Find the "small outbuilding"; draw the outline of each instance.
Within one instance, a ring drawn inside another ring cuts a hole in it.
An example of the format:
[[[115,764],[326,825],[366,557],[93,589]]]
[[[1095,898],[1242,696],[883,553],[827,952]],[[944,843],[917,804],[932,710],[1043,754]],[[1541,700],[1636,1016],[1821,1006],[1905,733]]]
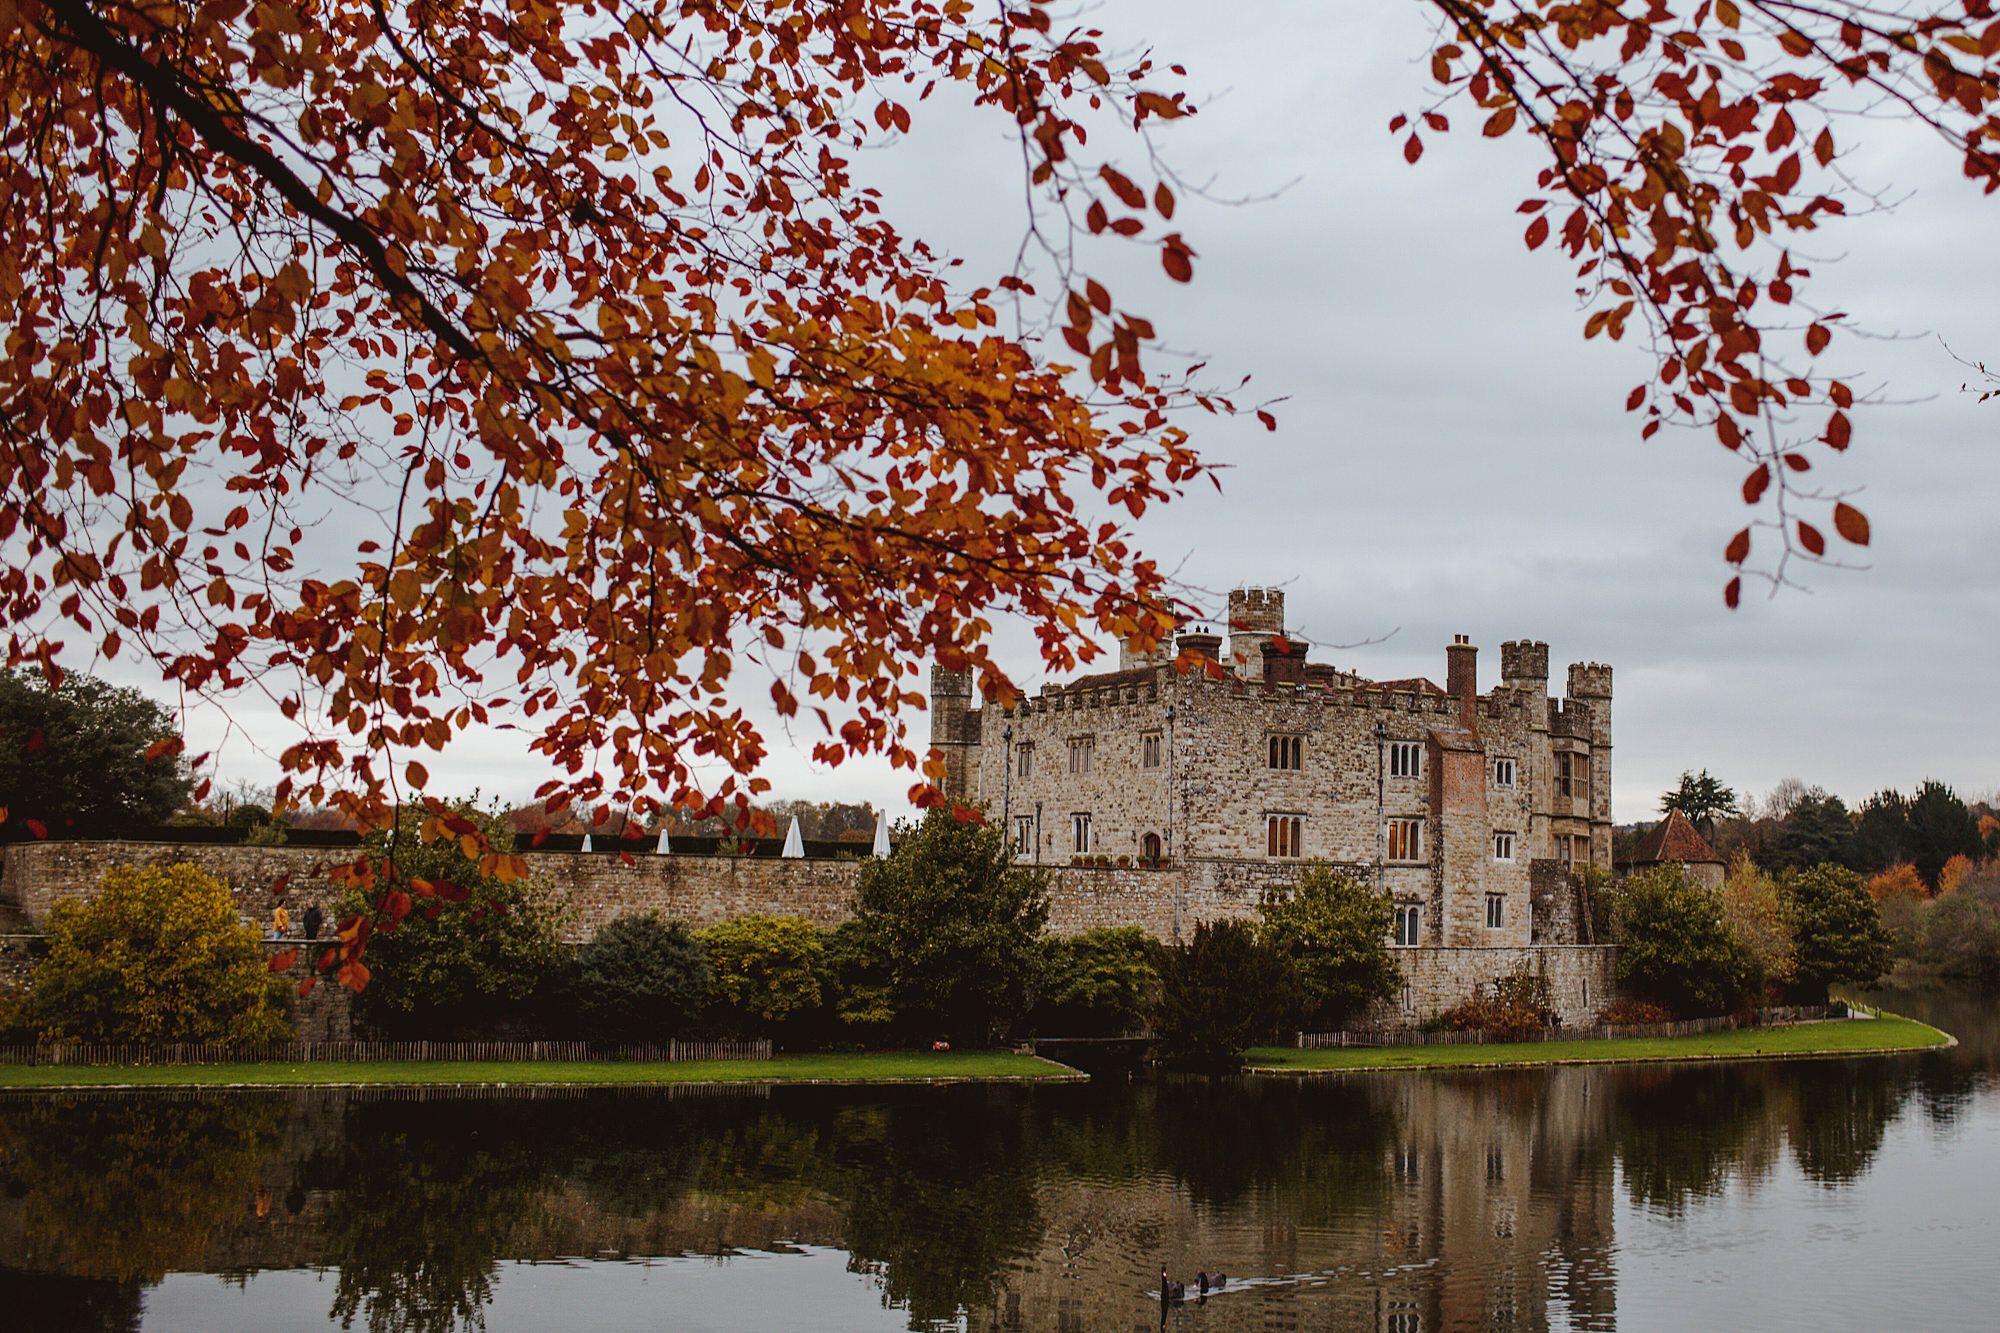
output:
[[[1680,811],[1673,810],[1642,837],[1628,859],[1620,862],[1616,868],[1620,875],[1641,873],[1662,864],[1673,862],[1683,865],[1692,877],[1711,888],[1719,888],[1726,877],[1726,864],[1720,856]]]

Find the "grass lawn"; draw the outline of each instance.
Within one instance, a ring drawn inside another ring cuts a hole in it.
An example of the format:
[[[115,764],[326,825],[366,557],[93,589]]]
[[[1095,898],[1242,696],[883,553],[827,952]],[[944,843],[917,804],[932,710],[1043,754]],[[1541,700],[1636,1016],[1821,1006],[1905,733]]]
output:
[[[1264,1072],[1307,1073],[1324,1071],[1677,1060],[1749,1059],[1921,1049],[1947,1044],[1948,1034],[1913,1020],[1883,1013],[1880,1017],[1729,1031],[1675,1038],[1312,1050],[1266,1047],[1248,1051],[1249,1067]]]
[[[403,1084],[619,1085],[685,1083],[872,1083],[993,1080],[1046,1080],[1078,1077],[1072,1070],[1045,1060],[1008,1051],[900,1052],[782,1055],[763,1061],[611,1062],[421,1062],[126,1066],[0,1066],[0,1088],[139,1086],[259,1086]]]

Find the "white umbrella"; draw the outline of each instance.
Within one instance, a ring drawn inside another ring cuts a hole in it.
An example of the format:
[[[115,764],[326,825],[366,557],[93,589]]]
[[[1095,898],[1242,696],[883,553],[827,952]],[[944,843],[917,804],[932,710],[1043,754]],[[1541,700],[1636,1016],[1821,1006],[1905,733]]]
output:
[[[664,826],[659,833],[656,846],[656,854],[665,855],[670,854],[669,834]]]
[[[890,855],[889,828],[886,810],[878,813],[878,823],[874,838],[872,856],[885,859]]]
[[[804,854],[799,818],[795,815],[780,856],[791,859],[804,859]]]

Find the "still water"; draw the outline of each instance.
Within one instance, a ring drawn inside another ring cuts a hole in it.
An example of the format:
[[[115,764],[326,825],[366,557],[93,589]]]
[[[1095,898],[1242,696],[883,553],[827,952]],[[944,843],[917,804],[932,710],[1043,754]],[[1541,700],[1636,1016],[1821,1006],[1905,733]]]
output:
[[[1957,1051],[1876,1059],[1122,1085],[417,1096],[352,1092],[0,1097],[0,1326],[10,1330],[562,1330],[1199,1330],[1888,1329],[2000,1328],[2000,1005],[1985,997],[1911,991],[1872,997],[1959,1034]],[[1162,1306],[1160,1265],[1193,1286],[1198,1269],[1229,1274],[1218,1295]]]

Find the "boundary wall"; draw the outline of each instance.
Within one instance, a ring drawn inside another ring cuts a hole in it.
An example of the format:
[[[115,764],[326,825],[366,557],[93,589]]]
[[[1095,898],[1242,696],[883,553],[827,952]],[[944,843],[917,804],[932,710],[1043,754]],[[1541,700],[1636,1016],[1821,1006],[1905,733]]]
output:
[[[697,927],[752,913],[798,915],[826,927],[844,921],[860,861],[672,855],[635,856],[629,866],[615,853],[526,852],[531,874],[552,885],[576,910],[571,942],[587,942],[608,920],[654,911]],[[0,908],[39,928],[59,899],[91,897],[107,871],[117,866],[193,862],[228,882],[240,913],[254,922],[268,921],[273,882],[289,875],[285,899],[295,924],[313,898],[329,906],[339,892],[331,873],[350,858],[346,850],[303,847],[97,841],[10,843],[0,850]],[[1164,870],[1050,866],[1051,928],[1064,935],[1099,927],[1138,926],[1163,942],[1186,936],[1198,921],[1253,917],[1261,891],[1293,879],[1299,863],[1202,858]],[[1585,1026],[1615,997],[1615,947],[1542,944],[1497,947],[1429,946],[1396,949],[1407,980],[1403,995],[1363,1016],[1363,1025],[1411,1023],[1456,1004],[1503,977],[1525,968],[1546,976],[1564,1026]],[[344,1015],[327,1014],[305,1037],[343,1036]],[[299,975],[317,960],[301,953]]]

